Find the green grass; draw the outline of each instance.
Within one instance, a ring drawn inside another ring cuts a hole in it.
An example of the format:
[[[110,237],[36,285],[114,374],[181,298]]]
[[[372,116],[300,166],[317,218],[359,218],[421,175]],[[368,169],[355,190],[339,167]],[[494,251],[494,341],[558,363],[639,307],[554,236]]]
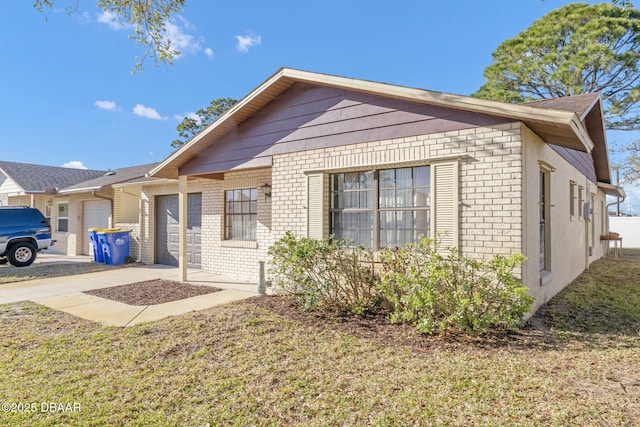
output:
[[[108,328],[30,303],[0,305],[0,368],[0,403],[54,402],[81,403],[81,413],[0,413],[0,425],[141,425],[166,426],[241,425],[294,425],[315,426],[338,425],[515,425],[524,426],[547,425],[636,425],[640,417],[640,306],[640,253],[626,252],[624,259],[600,261],[548,305],[522,333],[496,339],[458,339],[429,338],[423,347],[394,345],[353,335],[333,321],[324,325],[285,318],[250,302],[238,303],[129,328]]]
[[[540,312],[544,319],[558,330],[569,332],[588,333],[619,334],[637,336],[640,330],[640,250],[626,249],[620,259],[608,258],[604,261],[595,262],[587,272],[578,278],[573,284],[558,295],[545,307]]]

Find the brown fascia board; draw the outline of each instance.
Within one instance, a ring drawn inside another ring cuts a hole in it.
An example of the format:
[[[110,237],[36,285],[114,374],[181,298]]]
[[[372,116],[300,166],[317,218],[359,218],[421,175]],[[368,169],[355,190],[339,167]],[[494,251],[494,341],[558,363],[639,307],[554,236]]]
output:
[[[517,104],[512,104],[496,101],[393,85],[292,69],[282,68],[251,92],[219,118],[148,173],[148,177],[169,178],[178,179],[180,167],[196,156],[197,152],[207,147],[233,127],[239,124],[276,97],[295,82],[302,82],[382,95],[410,101],[493,115],[526,122],[546,123],[550,126],[570,128],[582,145],[583,151],[590,152],[594,146],[578,115],[574,112],[549,109]]]

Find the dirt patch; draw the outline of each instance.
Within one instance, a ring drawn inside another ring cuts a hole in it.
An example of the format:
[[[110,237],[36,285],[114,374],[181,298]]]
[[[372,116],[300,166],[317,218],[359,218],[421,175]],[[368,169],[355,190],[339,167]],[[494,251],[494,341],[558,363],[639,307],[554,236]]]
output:
[[[489,351],[505,347],[509,347],[513,349],[532,348],[553,348],[556,344],[553,334],[544,324],[533,325],[529,323],[523,328],[517,331],[505,332],[498,332],[476,336],[450,333],[438,334],[432,336],[421,333],[413,326],[406,324],[392,324],[385,313],[369,315],[353,315],[321,310],[302,310],[295,298],[286,296],[269,296],[258,298],[251,298],[237,303],[242,304],[251,304],[273,312],[285,318],[297,321],[309,326],[324,329],[328,328],[346,333],[361,338],[373,340],[386,347],[402,347],[422,351],[438,348],[458,349],[463,348],[482,348]]]
[[[159,279],[155,279],[107,288],[85,291],[84,293],[112,300],[126,304],[139,306],[160,304],[221,291],[222,289],[209,286],[197,285],[174,281]]]

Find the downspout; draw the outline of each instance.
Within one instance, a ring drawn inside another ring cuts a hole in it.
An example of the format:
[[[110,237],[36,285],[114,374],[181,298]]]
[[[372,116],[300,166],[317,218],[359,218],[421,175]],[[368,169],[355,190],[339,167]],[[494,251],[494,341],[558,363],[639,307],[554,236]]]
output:
[[[606,205],[607,213],[607,217],[608,215],[608,209],[610,206],[623,203],[626,199],[626,192],[624,197],[620,198],[620,196],[616,197],[617,200],[613,202]]]
[[[114,212],[114,202],[113,198],[111,198],[97,194],[97,190],[93,189],[95,190],[92,190],[92,196],[96,198],[107,200],[110,202],[110,207],[111,214],[110,212],[109,228],[113,228]]]
[[[142,193],[139,195],[125,191],[125,188],[120,188],[121,192],[138,198],[138,203],[139,205],[138,210],[139,216],[138,214],[139,232],[139,237],[140,241],[139,246],[139,256],[137,262],[140,263],[142,262],[143,242],[143,236],[142,238],[143,230],[143,214],[142,210],[143,208]]]

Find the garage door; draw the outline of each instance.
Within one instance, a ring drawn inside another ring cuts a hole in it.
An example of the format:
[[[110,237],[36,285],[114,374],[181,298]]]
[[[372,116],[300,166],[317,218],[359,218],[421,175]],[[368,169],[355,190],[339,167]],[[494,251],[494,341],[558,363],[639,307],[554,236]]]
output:
[[[100,201],[88,201],[84,202],[83,229],[82,231],[84,236],[83,243],[83,253],[87,255],[93,255],[91,244],[87,230],[89,228],[107,228],[109,225],[109,220],[111,209],[110,201]]]
[[[179,257],[179,218],[178,195],[169,195],[165,196],[157,196],[156,201],[156,263],[177,266]],[[187,266],[193,268],[201,268],[201,216],[202,197],[201,193],[188,194],[187,203]]]

